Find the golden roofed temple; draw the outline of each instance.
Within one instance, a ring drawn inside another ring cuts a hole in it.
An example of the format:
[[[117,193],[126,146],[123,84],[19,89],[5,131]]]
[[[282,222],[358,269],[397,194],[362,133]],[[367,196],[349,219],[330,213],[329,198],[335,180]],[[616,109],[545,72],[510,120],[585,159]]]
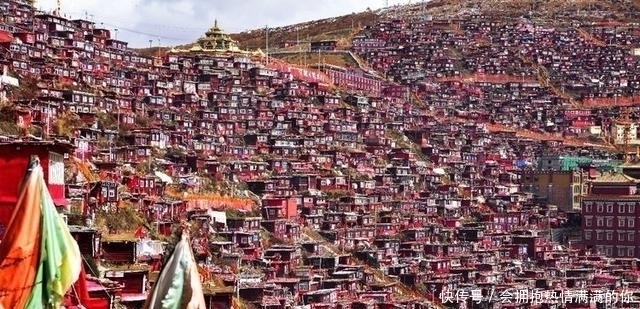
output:
[[[185,49],[176,49],[172,48],[168,53],[226,53],[249,54],[255,55],[263,53],[259,50],[252,52],[243,50],[238,46],[238,42],[230,37],[218,24],[217,20],[215,20],[213,27],[208,30],[203,37],[199,38],[196,43],[189,48]]]

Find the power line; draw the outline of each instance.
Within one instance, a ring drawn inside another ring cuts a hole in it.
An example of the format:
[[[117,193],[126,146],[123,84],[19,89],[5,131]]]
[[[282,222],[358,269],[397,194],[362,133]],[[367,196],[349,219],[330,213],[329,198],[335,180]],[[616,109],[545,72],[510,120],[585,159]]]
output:
[[[100,25],[104,25],[116,28],[127,32],[132,33],[143,35],[151,37],[158,38],[165,40],[174,41],[184,41],[189,39],[183,38],[178,38],[170,37],[162,35],[145,32],[120,26],[112,24],[106,23],[99,23]]]
[[[177,26],[165,24],[155,24],[143,22],[144,23],[137,23],[137,25],[145,26],[149,26],[159,28],[165,28],[182,30],[187,31],[203,31],[203,27],[193,27]]]
[[[151,33],[143,31],[137,30],[106,22],[98,22],[94,20],[90,20],[98,25],[102,25],[115,28],[127,32],[157,38],[169,41],[180,42],[188,41],[188,38],[177,38],[155,33]],[[204,32],[203,28],[173,26],[167,25],[163,25],[147,23],[140,23],[140,25],[151,26],[151,27],[181,30],[187,33],[198,31]],[[72,19],[74,15],[78,16],[82,16],[81,18],[87,19],[86,15],[94,17],[95,15],[85,11],[80,14],[79,12],[72,12],[64,11],[64,17],[68,19]],[[45,12],[47,10],[42,10]]]
[[[64,15],[71,19],[75,18],[75,16],[82,16],[82,18],[86,18],[87,15],[94,17],[98,17],[102,19],[117,23],[126,23],[126,20],[118,19],[118,17],[108,16],[99,16],[99,15],[89,11],[63,11]],[[202,31],[204,27],[177,26],[170,24],[162,24],[143,22],[137,22],[136,25],[150,26],[158,28],[165,28],[178,29],[188,31]],[[99,23],[98,21],[92,20],[94,22]]]

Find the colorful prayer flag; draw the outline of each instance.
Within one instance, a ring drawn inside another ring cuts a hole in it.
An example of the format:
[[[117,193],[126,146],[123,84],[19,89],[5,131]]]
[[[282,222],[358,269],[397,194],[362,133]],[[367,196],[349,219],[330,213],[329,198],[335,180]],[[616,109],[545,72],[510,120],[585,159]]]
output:
[[[64,221],[57,211],[44,179],[44,172],[36,158],[31,164],[19,194],[19,199],[4,237],[0,243],[0,306],[7,308],[56,308],[62,304],[65,294],[79,277],[82,265],[82,258],[77,244]]]
[[[192,250],[186,235],[183,235],[181,240],[177,244],[171,256],[162,270],[154,287],[145,304],[144,309],[206,309],[204,297],[198,271],[198,266],[194,258]]]

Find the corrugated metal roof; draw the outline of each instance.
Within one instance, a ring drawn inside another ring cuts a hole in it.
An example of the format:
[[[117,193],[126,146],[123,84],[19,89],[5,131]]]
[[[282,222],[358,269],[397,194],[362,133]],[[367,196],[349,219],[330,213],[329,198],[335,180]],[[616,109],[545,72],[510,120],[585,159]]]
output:
[[[561,160],[561,170],[564,171],[569,171],[577,168],[582,164],[588,164],[593,162],[593,159],[588,157],[570,156],[572,157],[563,157]]]
[[[595,179],[591,181],[593,182],[598,183],[634,183],[639,181],[637,180],[621,173],[606,173]]]
[[[580,156],[569,156],[560,158],[560,166],[562,171],[570,171],[579,168],[580,165],[587,164],[593,164],[598,170],[603,171],[609,171],[620,165],[623,162],[615,160],[596,160],[592,158],[588,157]]]

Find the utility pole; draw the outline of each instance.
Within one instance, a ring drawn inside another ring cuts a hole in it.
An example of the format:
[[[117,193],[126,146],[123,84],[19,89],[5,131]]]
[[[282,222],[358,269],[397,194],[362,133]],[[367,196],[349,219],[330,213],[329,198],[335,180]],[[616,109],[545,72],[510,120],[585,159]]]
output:
[[[309,45],[308,49],[305,50],[304,57],[304,63],[305,69],[308,65],[307,64],[307,52],[308,52],[312,51],[310,50],[310,46]],[[307,33],[307,38],[305,42],[305,44],[310,44],[309,41],[310,43],[309,39],[309,35]]]
[[[265,31],[266,49],[266,60],[267,66],[269,63],[269,28],[267,24],[265,27]]]
[[[117,137],[119,137],[120,131],[120,116],[121,116],[119,103],[115,103],[119,105],[117,105],[117,115],[116,132],[114,136],[116,139],[117,142]],[[110,153],[110,159],[114,161],[117,161],[117,151],[114,158],[113,153]],[[112,139],[112,144],[113,146],[114,142]]]
[[[161,55],[160,49],[161,45],[160,46],[161,42],[160,44],[160,38],[157,38],[158,45],[157,56],[159,59]]]
[[[236,259],[236,278],[235,291],[236,297],[239,301],[240,297],[240,282],[241,282],[240,278],[241,270],[240,270],[242,258],[241,257],[238,257],[237,261]]]
[[[299,28],[299,26],[296,26],[296,41],[298,53],[298,56],[300,56],[302,52],[302,48],[300,45]],[[303,60],[302,57],[300,57],[298,63],[298,65],[302,65]]]
[[[551,243],[553,243],[553,234],[551,224],[551,214],[549,210],[548,211],[547,219],[549,238]]]
[[[51,113],[51,101],[48,101],[47,103],[46,122],[45,139],[48,139],[50,135],[50,129],[51,123],[50,125]]]
[[[117,130],[119,133],[120,125],[120,107],[118,103],[117,108]]]

